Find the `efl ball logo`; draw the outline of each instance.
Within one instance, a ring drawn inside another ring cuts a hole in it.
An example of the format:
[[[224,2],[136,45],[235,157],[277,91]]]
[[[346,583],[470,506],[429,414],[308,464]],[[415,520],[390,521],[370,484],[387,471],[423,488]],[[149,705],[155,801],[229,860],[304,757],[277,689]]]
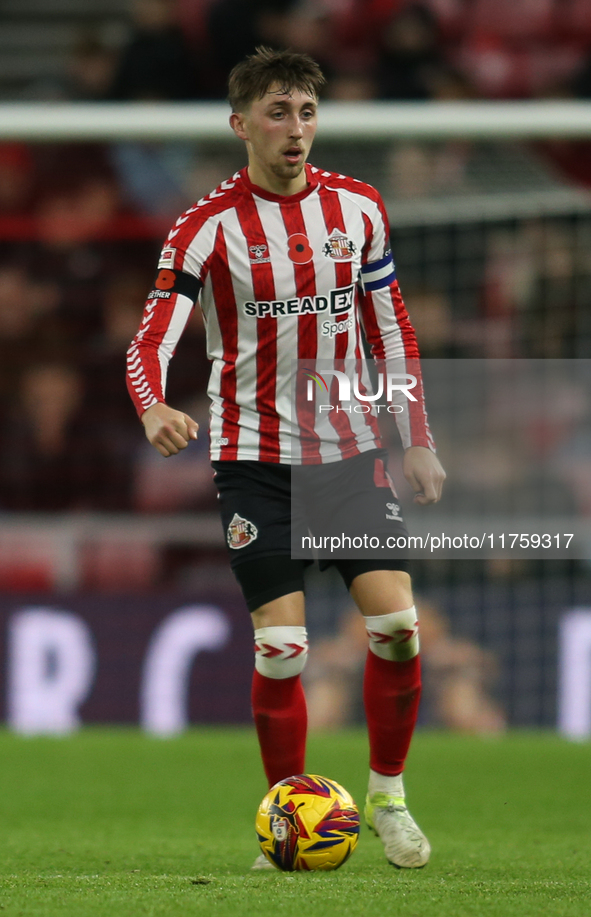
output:
[[[263,853],[276,868],[285,871],[333,870],[339,868],[348,858],[356,847],[359,833],[359,814],[356,804],[348,792],[336,782],[320,776],[304,774],[291,777],[277,783],[266,795],[260,805],[256,819],[257,836]]]

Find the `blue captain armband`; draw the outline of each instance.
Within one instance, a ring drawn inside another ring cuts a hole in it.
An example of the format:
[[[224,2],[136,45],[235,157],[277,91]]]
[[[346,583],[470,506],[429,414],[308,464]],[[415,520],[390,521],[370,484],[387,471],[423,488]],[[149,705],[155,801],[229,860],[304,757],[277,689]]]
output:
[[[365,291],[375,291],[390,286],[396,277],[395,268],[391,252],[388,252],[382,259],[362,265],[361,272],[361,280]]]

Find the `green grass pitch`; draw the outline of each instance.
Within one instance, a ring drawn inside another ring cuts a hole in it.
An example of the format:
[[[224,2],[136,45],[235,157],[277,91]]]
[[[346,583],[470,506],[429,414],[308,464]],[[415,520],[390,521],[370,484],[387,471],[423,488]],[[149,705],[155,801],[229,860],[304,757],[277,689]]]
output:
[[[0,733],[0,844],[0,916],[5,917],[99,917],[187,917],[191,915],[275,917],[366,917],[513,917],[588,917],[591,913],[591,744],[570,744],[550,734],[519,733],[492,740],[428,733],[416,735],[407,770],[407,791],[412,812],[432,841],[433,859],[423,871],[398,871],[386,864],[379,841],[364,828],[356,852],[340,871],[332,873],[286,874],[248,872],[258,851],[253,826],[255,810],[265,790],[252,730],[202,729],[168,741],[145,737],[135,730],[89,729],[65,739],[25,738]],[[342,782],[362,804],[366,781],[366,739],[360,730],[311,738],[307,768]]]

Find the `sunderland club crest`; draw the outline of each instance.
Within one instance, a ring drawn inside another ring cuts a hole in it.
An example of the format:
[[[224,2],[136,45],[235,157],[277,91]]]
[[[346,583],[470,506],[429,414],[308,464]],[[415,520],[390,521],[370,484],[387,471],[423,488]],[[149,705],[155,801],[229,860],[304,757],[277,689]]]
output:
[[[258,529],[253,523],[246,519],[235,513],[227,529],[227,540],[228,546],[232,549],[240,549],[246,546],[258,538]]]
[[[342,232],[335,228],[328,237],[323,247],[323,255],[337,261],[351,261],[357,250],[355,243],[351,240]]]

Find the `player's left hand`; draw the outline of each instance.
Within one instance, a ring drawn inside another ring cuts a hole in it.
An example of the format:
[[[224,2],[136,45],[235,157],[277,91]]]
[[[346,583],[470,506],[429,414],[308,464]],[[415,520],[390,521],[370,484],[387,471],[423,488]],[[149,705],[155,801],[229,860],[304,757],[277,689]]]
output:
[[[446,474],[437,457],[432,451],[425,447],[419,446],[411,446],[404,452],[403,469],[405,477],[415,493],[414,502],[423,505],[434,503],[440,501],[443,483],[446,478]]]

